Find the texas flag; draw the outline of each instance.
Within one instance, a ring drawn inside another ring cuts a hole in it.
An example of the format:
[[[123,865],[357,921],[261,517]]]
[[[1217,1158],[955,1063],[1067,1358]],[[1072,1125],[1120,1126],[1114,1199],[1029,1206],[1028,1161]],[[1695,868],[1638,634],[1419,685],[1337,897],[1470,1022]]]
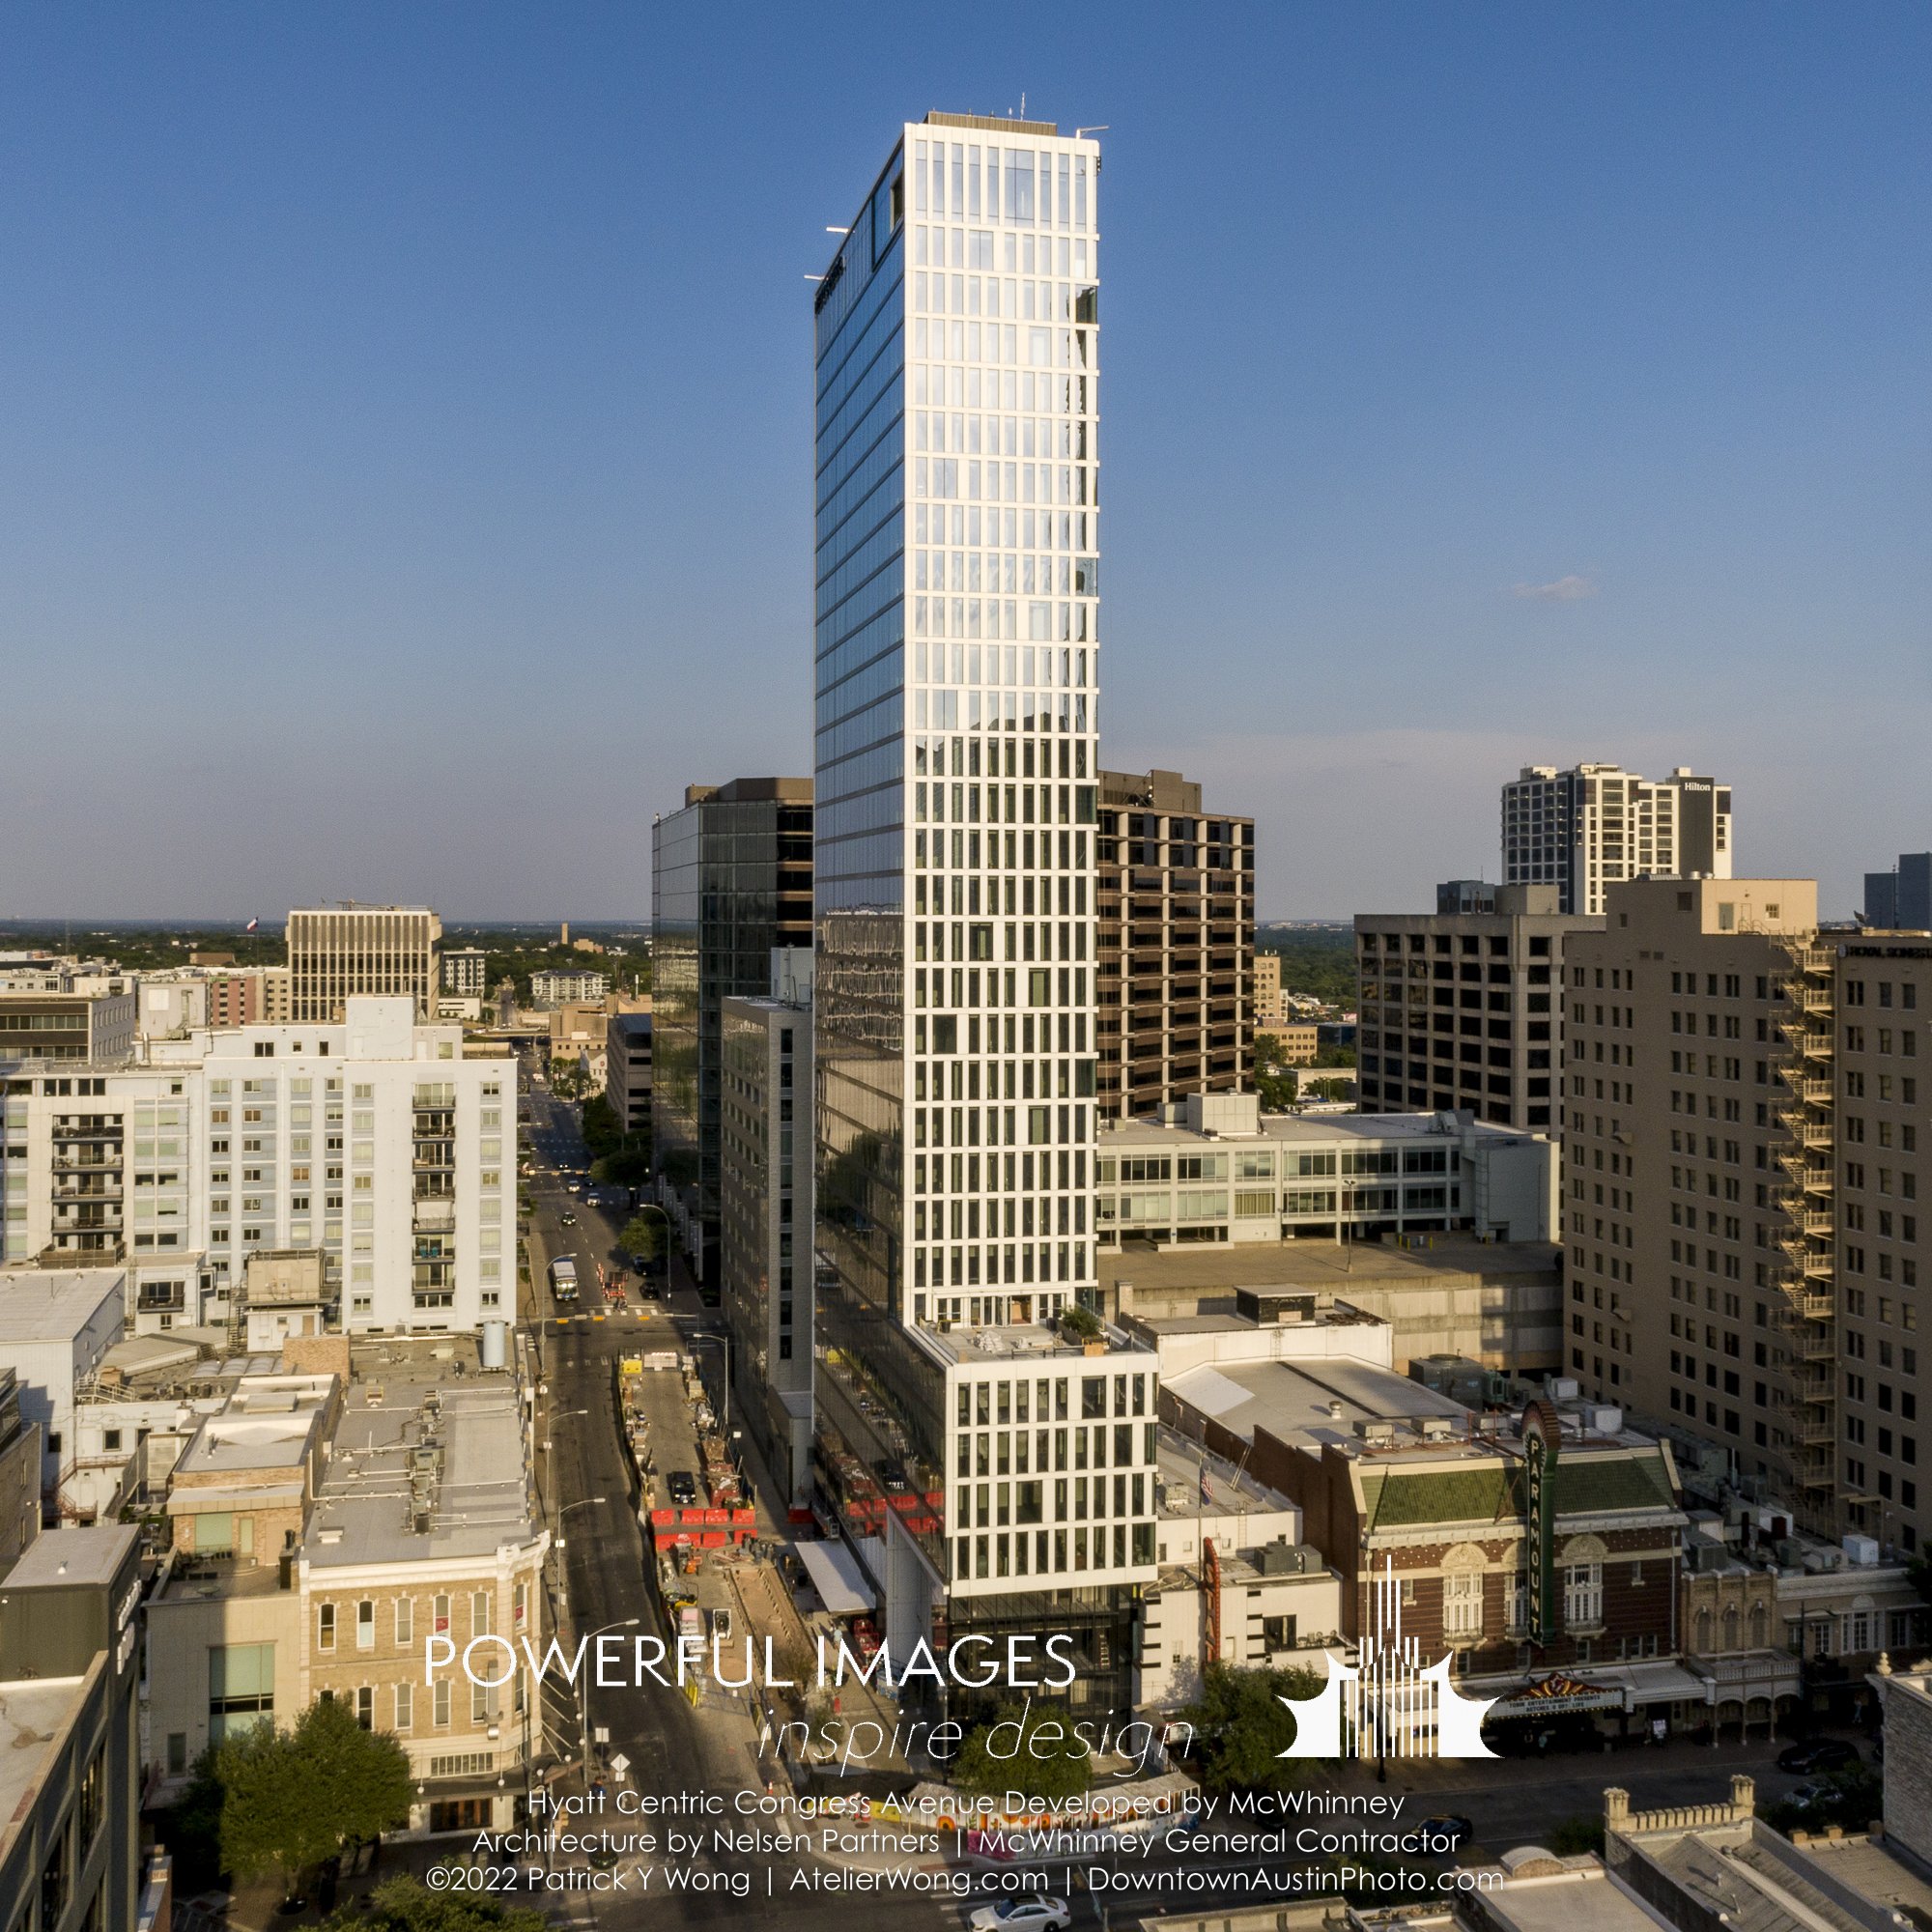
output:
[[[252,933],[259,929],[259,919],[251,919],[243,929],[247,932]]]

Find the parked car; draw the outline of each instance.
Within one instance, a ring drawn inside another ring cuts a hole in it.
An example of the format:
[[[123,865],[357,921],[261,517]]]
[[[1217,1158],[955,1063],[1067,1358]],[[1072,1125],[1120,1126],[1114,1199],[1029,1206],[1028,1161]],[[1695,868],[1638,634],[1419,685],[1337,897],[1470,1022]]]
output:
[[[698,1501],[696,1481],[688,1471],[676,1470],[668,1473],[666,1479],[668,1495],[672,1503],[681,1506],[693,1506]]]
[[[1065,1932],[1070,1924],[1070,1911],[1065,1899],[1044,1895],[1033,1894],[1009,1898],[973,1910],[968,1921],[973,1932]]]
[[[1855,1746],[1843,1740],[1821,1738],[1804,1741],[1787,1747],[1776,1759],[1778,1768],[1788,1772],[1806,1775],[1831,1772],[1853,1767],[1862,1762]]]
[[[1460,1814],[1435,1814],[1423,1820],[1418,1830],[1435,1841],[1430,1849],[1454,1851],[1473,1835],[1474,1827],[1471,1820]]]

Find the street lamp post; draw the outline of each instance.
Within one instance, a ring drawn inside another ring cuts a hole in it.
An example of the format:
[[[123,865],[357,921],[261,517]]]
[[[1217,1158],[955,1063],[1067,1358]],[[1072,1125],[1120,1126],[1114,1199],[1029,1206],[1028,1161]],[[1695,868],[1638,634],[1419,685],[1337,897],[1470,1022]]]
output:
[[[588,1718],[588,1694],[595,1666],[594,1650],[591,1649],[579,1698],[581,1761],[584,1770],[586,1788],[589,1780],[590,1747]],[[594,1646],[596,1639],[611,1631],[638,1627],[643,1620],[636,1615],[609,1624],[589,1634],[584,1640],[586,1646]]]
[[[729,1435],[731,1384],[731,1337],[728,1331],[716,1333],[698,1332],[693,1336],[694,1346],[706,1342],[719,1344],[723,1351],[724,1389],[721,1426],[728,1440]]]
[[[544,1513],[547,1525],[554,1522],[559,1514],[554,1497],[555,1427],[559,1422],[589,1415],[587,1407],[572,1411],[551,1412],[545,1422],[549,1433],[543,1439],[545,1458],[544,1479],[542,1491]],[[554,1543],[553,1548],[560,1548],[562,1545]],[[561,1577],[561,1564],[557,1573]]]
[[[672,1223],[668,1210],[661,1204],[651,1201],[639,1201],[631,1211],[635,1216],[650,1213],[658,1215],[663,1223],[664,1236],[664,1259],[667,1284],[669,1276],[668,1264],[672,1231]]]
[[[564,1504],[554,1512],[554,1520],[560,1521],[561,1518],[575,1508],[603,1504],[607,1499],[600,1495],[578,1498]],[[564,1539],[559,1535],[554,1539],[553,1548],[560,1552],[567,1547]]]

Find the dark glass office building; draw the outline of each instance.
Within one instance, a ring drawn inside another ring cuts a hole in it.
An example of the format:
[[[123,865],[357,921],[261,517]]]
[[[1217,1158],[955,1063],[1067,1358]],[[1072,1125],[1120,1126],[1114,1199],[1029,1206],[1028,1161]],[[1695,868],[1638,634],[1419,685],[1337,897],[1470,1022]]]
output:
[[[772,949],[810,945],[812,925],[813,781],[804,778],[753,778],[687,788],[685,808],[653,824],[653,1129],[658,1169],[684,1210],[696,1271],[709,1292],[719,1280],[721,1094],[724,1000],[769,993]]]

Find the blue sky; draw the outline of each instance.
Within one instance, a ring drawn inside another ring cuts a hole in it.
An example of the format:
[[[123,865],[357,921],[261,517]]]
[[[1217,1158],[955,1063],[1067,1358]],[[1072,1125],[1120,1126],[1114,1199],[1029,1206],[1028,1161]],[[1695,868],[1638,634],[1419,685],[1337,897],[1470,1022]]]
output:
[[[429,899],[453,917],[630,917],[649,906],[649,822],[691,780],[810,767],[810,283],[902,121],[935,106],[1105,124],[1106,757],[1117,767],[1179,766],[1261,825],[1264,917],[1421,906],[1435,878],[1495,871],[1496,786],[1525,761],[1690,764],[1735,783],[1740,870],[1820,875],[1828,909],[1850,910],[1860,870],[1931,842],[1928,148],[1922,99],[1932,14],[1912,6],[1619,5],[680,10],[606,6],[16,7],[0,29],[0,649],[12,727],[0,768],[0,915],[273,915],[315,896]]]

